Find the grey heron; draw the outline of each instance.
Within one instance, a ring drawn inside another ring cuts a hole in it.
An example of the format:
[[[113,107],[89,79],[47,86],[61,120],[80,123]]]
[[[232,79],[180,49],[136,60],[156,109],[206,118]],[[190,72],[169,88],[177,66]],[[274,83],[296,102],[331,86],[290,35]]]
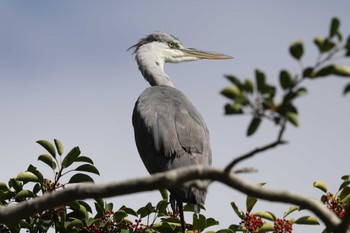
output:
[[[138,67],[146,81],[152,86],[144,90],[136,102],[133,112],[132,120],[137,148],[141,158],[149,173],[156,173],[187,166],[210,166],[212,161],[211,151],[209,139],[209,133],[205,122],[203,118],[187,97],[180,91],[173,87],[173,83],[164,71],[164,63],[174,63],[204,59],[230,59],[231,57],[226,55],[202,51],[191,48],[185,48],[177,37],[161,32],[157,32],[140,39],[138,43],[128,49],[134,49],[135,58],[138,64]],[[181,226],[182,232],[185,232],[185,225],[183,213],[183,202],[187,203],[194,204],[197,210],[199,205],[204,203],[206,195],[206,190],[201,190],[195,187],[181,186],[183,187],[169,188],[170,194],[170,201],[173,212],[179,211],[181,222]]]

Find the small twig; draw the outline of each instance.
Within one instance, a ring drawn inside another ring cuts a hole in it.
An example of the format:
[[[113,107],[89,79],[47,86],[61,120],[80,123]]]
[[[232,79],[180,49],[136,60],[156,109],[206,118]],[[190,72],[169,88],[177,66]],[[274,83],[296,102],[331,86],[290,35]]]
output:
[[[277,140],[278,141],[282,142],[283,141],[282,138],[286,128],[287,118],[284,118],[282,124],[281,123],[281,128],[278,135]]]
[[[317,68],[327,62],[331,60],[335,54],[336,54],[343,49],[339,46],[339,43],[334,49],[329,52],[327,56],[326,56],[322,59],[321,60],[321,55],[320,55],[315,64],[314,67]]]
[[[242,161],[252,157],[258,153],[262,152],[275,147],[281,144],[285,144],[287,142],[280,140],[278,140],[274,142],[266,145],[262,147],[259,147],[251,151],[236,158],[225,168],[225,172],[230,172],[235,165]]]
[[[281,126],[281,128],[278,134],[277,140],[262,147],[259,147],[253,150],[234,159],[230,164],[226,166],[225,171],[226,172],[230,172],[235,165],[242,161],[252,157],[258,153],[262,152],[280,145],[288,143],[282,139],[284,132],[285,132],[287,119],[285,118],[282,123]]]
[[[259,171],[255,168],[253,167],[245,167],[247,168],[243,168],[237,169],[233,171],[235,174],[250,173],[255,173]]]

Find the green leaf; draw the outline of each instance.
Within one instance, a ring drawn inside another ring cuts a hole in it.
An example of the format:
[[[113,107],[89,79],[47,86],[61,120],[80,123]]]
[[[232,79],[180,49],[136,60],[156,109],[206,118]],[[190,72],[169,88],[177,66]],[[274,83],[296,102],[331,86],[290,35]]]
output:
[[[348,83],[345,87],[343,93],[343,95],[345,95],[349,93],[350,91],[350,83]]]
[[[125,211],[123,210],[119,210],[115,212],[113,216],[114,221],[116,221],[118,223],[122,221],[126,216],[127,218],[127,215]]]
[[[266,83],[266,79],[265,74],[261,71],[257,69],[255,71],[255,75],[257,87],[257,91],[264,94],[264,92],[265,94],[267,90]]]
[[[157,212],[158,210],[158,215],[161,216],[167,216],[167,209],[166,209],[169,203],[168,203],[167,199],[164,199],[159,202],[158,203],[156,207]]]
[[[186,212],[196,212],[197,210],[197,205],[191,204],[186,204],[185,206],[184,204],[183,210]],[[205,208],[203,204],[199,204],[199,209],[201,209],[205,210]]]
[[[325,39],[323,42],[323,43],[320,50],[321,52],[321,53],[330,51],[331,50],[335,47],[336,44],[332,41],[329,39]]]
[[[245,88],[246,92],[251,93],[253,93],[254,85],[253,86],[253,81],[249,79],[245,79],[243,86],[244,84],[244,90]]]
[[[1,182],[0,183],[0,191],[8,191],[9,189],[6,184],[7,183]]]
[[[92,160],[93,159],[88,158],[90,157],[82,156],[78,156],[80,157],[76,158],[75,162],[84,162],[89,163],[93,165],[94,164]]]
[[[175,217],[170,217],[168,218],[163,218],[162,220],[163,222],[174,223],[180,224],[181,223],[179,218]]]
[[[20,226],[23,228],[26,228],[31,229],[32,227],[32,225],[25,220],[21,220],[20,222]]]
[[[222,90],[221,91],[220,93],[224,96],[228,98],[233,100],[234,99],[237,97],[242,95],[240,91],[237,87],[238,86],[229,86],[231,87],[227,87]]]
[[[333,36],[337,35],[339,29],[340,23],[339,19],[335,17],[333,19],[332,17],[330,30],[329,35],[329,37],[333,37]]]
[[[193,214],[193,228],[194,230],[198,230],[200,232],[206,228],[206,224],[207,225],[205,216],[204,216],[201,214]]]
[[[167,222],[162,222],[161,226],[162,226],[163,229],[164,227],[164,231],[160,231],[163,232],[171,232],[175,230],[176,226],[175,224],[171,224]]]
[[[342,203],[348,203],[350,200],[350,188],[349,186],[345,186],[339,194],[339,197]]]
[[[257,202],[257,198],[255,197],[247,196],[246,201],[246,209],[248,212],[252,212],[251,211],[256,203]]]
[[[254,117],[250,123],[248,127],[247,134],[247,136],[250,136],[254,134],[258,128],[261,122],[261,118],[255,117]]]
[[[56,164],[54,160],[53,160],[51,155],[47,154],[43,154],[39,156],[38,159],[38,160],[43,162],[49,166],[52,170],[55,170],[56,168]]]
[[[44,179],[42,174],[39,170],[38,171],[36,167],[31,164],[30,164],[27,169],[27,171],[32,173],[37,177],[38,177],[40,183],[44,183],[43,182]]]
[[[347,39],[347,41],[344,46],[345,49],[350,50],[350,34]]]
[[[28,171],[23,171],[25,172],[21,172],[17,175],[16,180],[26,182],[39,182],[39,178],[34,174],[33,173]]]
[[[37,182],[33,188],[33,193],[36,194],[42,189],[42,186],[38,183]]]
[[[88,218],[88,213],[86,207],[85,209],[85,204],[80,204],[79,201],[74,201],[67,204],[72,211],[69,213],[68,213],[66,217],[69,218],[75,218],[83,220],[87,220]],[[91,209],[90,206],[89,208]]]
[[[137,217],[139,215],[134,210],[125,206],[123,206],[119,209],[122,210],[124,210],[128,215],[132,215]]]
[[[350,67],[343,65],[335,65],[335,70],[334,74],[339,76],[350,77]]]
[[[231,202],[231,207],[232,207],[234,211],[240,219],[244,220],[245,218],[245,214],[243,212],[239,211],[239,210],[236,204],[234,203],[236,202]]]
[[[313,68],[312,67],[308,67],[304,69],[303,72],[303,77],[313,78],[312,77],[314,76],[314,72],[315,73]]]
[[[232,224],[227,228],[229,229],[222,229],[215,233],[234,233],[238,231],[239,230],[243,231],[243,230],[242,226],[234,224]]]
[[[155,212],[155,209],[150,202],[145,206],[140,208],[137,212],[137,214],[139,214],[141,218],[143,218],[149,215],[154,212]]]
[[[326,66],[317,71],[313,76],[316,77],[322,77],[327,76],[333,74],[334,70],[334,65],[330,65]]]
[[[350,180],[350,175],[344,175],[340,178],[343,180]]]
[[[68,182],[69,183],[75,183],[90,182],[94,182],[94,180],[89,176],[85,174],[80,173],[76,173],[78,174],[73,175]]]
[[[108,210],[112,211],[113,209],[114,204],[110,202],[111,203],[106,203],[106,208],[105,206],[106,210]]]
[[[313,186],[317,188],[326,193],[328,189],[326,185],[322,180],[317,180],[319,181],[315,181],[313,184]]]
[[[268,211],[259,210],[261,211],[257,211],[253,213],[253,215],[258,217],[272,221],[273,221],[277,218],[270,212],[266,212]]]
[[[343,65],[336,65],[332,64],[332,65],[325,66],[315,73],[314,77],[322,77],[330,75],[334,75],[346,77],[350,77],[350,67]]]
[[[164,200],[168,201],[169,197],[169,194],[167,189],[164,188],[159,190],[161,194],[163,200]]]
[[[319,225],[319,223],[317,219],[315,217],[311,216],[305,216],[303,217],[298,218],[295,222],[295,224],[311,225]]]
[[[303,87],[301,87],[297,89],[295,93],[297,97],[303,96],[307,94],[307,89]]]
[[[207,225],[206,223],[206,228],[217,225],[219,225],[219,222],[213,218],[208,218],[206,219]]]
[[[121,232],[119,233],[131,233],[133,232],[129,229],[121,229]]]
[[[232,75],[226,75],[225,77],[235,86],[237,86],[240,91],[243,91],[245,89],[244,86],[239,79]]]
[[[80,154],[81,152],[79,148],[80,147],[74,147],[65,157],[62,162],[62,166],[66,167],[65,168],[69,167],[72,163],[76,161],[76,160]]]
[[[45,140],[38,140],[37,143],[44,147],[52,156],[53,157],[55,158],[56,156],[56,152],[54,146],[49,142]]]
[[[339,191],[344,188],[344,187],[349,186],[350,182],[350,180],[345,180],[341,185],[340,184]]]
[[[288,209],[289,210],[285,212],[283,216],[283,218],[286,218],[288,215],[297,210],[299,210],[299,207],[295,206],[291,207]]]
[[[257,229],[257,232],[265,232],[274,231],[274,227],[273,225],[268,223],[264,223],[262,226]]]
[[[16,194],[15,197],[16,200],[22,200],[26,198],[34,197],[34,196],[33,192],[32,192],[28,190],[22,190]]]
[[[304,51],[302,42],[301,41],[297,41],[295,42],[291,45],[289,49],[290,53],[295,59],[300,60],[300,59],[302,56]]]
[[[292,88],[294,85],[293,79],[291,74],[289,74],[291,73],[285,70],[282,70],[280,73],[280,84],[281,86],[284,90],[288,88]]]
[[[226,104],[225,107],[225,113],[226,115],[237,114],[242,114],[243,112],[241,105],[242,104],[233,103],[235,104]]]
[[[78,219],[75,219],[71,222],[66,222],[68,223],[66,227],[68,231],[71,231],[72,229],[76,229],[80,230],[83,229],[84,225],[82,221]]]
[[[87,211],[91,213],[93,212],[92,209],[89,204],[84,201],[77,201],[79,204],[80,205],[84,206],[86,210]]]
[[[287,118],[289,121],[290,122],[296,127],[300,126],[299,125],[299,122],[297,114],[293,112],[287,112]]]
[[[54,139],[54,141],[57,151],[60,156],[63,154],[64,148],[62,143],[58,139]]]
[[[9,200],[13,198],[15,194],[15,192],[7,191],[1,191],[0,189],[0,201],[2,201]]]
[[[14,190],[17,192],[18,192],[22,190],[23,186],[23,182],[20,181],[15,179],[16,178],[11,178],[8,183],[10,188],[16,189]]]
[[[100,175],[99,171],[97,169],[94,165],[88,164],[84,164],[80,166],[75,169],[75,171],[83,171],[93,173],[99,175]]]
[[[324,38],[323,38],[320,36],[316,36],[313,41],[314,41],[315,44],[318,48],[320,52],[321,54],[322,52],[322,47],[324,42]]]

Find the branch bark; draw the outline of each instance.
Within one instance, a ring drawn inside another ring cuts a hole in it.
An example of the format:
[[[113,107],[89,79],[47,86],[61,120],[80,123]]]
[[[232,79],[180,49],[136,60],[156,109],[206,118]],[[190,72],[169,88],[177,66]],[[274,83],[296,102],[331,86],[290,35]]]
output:
[[[322,220],[329,229],[335,232],[340,233],[348,232],[349,220],[342,221],[330,210],[324,206],[321,202],[309,197],[293,192],[268,189],[248,182],[233,173],[229,173],[221,169],[209,167],[188,167],[161,173],[155,174],[151,176],[103,184],[93,184],[87,183],[66,188],[63,190],[48,194],[23,202],[6,206],[0,206],[0,223],[10,224],[16,222],[40,212],[68,203],[75,200],[91,198],[103,198],[147,191],[155,190],[163,188],[175,187],[190,181],[201,180],[207,180],[218,181],[245,194],[269,201],[287,203],[296,205],[311,211]],[[350,215],[347,212],[346,216]]]

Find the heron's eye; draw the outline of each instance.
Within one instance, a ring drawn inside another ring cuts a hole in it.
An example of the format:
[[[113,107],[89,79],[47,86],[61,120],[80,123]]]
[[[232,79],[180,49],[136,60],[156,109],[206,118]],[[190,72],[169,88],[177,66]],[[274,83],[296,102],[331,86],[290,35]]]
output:
[[[175,47],[175,43],[170,41],[169,43],[168,41],[168,45],[170,48],[174,48]]]

